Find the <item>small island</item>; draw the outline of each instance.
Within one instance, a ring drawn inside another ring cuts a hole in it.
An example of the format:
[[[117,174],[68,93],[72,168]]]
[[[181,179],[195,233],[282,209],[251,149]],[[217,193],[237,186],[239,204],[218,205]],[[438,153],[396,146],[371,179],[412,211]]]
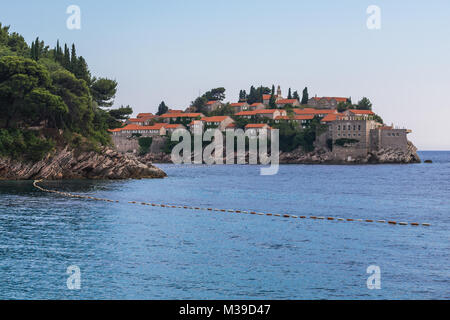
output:
[[[136,154],[144,161],[165,163],[171,161],[170,154],[174,145],[170,136],[177,129],[188,129],[191,133],[198,132],[202,133],[209,129],[218,129],[224,133],[233,133],[240,129],[249,134],[258,134],[264,131],[269,137],[271,130],[278,129],[280,140],[280,163],[289,164],[372,164],[395,163],[417,163],[421,161],[416,148],[407,138],[411,130],[384,124],[382,118],[373,111],[372,104],[368,98],[362,98],[357,104],[353,104],[351,98],[339,97],[317,97],[309,98],[308,88],[304,89],[301,99],[297,91],[293,92],[289,89],[287,97],[283,97],[281,88],[257,87],[252,86],[248,95],[245,90],[241,90],[238,103],[224,103],[225,95],[225,88],[215,88],[193,101],[188,109],[184,110],[171,109],[162,101],[157,114],[141,113],[137,117],[126,120],[123,127],[110,130],[114,144],[118,151],[127,154]]]

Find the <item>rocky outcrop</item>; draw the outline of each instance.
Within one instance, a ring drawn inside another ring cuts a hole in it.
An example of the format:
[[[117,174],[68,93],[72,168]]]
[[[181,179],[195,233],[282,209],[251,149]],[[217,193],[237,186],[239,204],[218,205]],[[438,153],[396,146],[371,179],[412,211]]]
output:
[[[329,150],[321,148],[309,153],[304,152],[300,149],[290,152],[282,153],[280,156],[280,163],[289,164],[397,164],[420,163],[421,161],[417,153],[417,148],[409,141],[407,147],[404,149],[394,148],[382,149],[375,152],[370,152],[364,157],[349,157],[341,156],[337,157],[336,154]]]
[[[417,153],[417,148],[409,141],[406,150],[395,149],[395,148],[382,149],[376,152],[369,153],[368,157],[367,159],[369,163],[377,163],[381,164],[390,163],[421,163],[421,160]]]
[[[167,164],[172,163],[171,156],[170,154],[162,153],[149,153],[143,156],[139,156],[139,160],[144,163],[152,163]]]
[[[107,147],[105,147],[99,152],[92,151],[88,152],[79,152],[68,148],[60,149],[39,162],[23,162],[8,158],[6,159],[0,158],[0,180],[24,180],[41,179],[50,180],[73,179],[105,179],[107,180],[153,178],[163,178],[167,175],[160,169],[155,167],[149,163],[143,163],[137,159],[134,155],[125,155]]]

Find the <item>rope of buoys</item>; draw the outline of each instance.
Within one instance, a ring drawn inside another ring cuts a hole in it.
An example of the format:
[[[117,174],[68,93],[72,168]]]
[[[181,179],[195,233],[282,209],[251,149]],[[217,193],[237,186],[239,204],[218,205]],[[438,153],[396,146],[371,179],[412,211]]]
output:
[[[412,223],[382,220],[364,219],[356,219],[348,218],[348,219],[332,217],[305,216],[301,216],[286,214],[264,213],[252,211],[235,210],[231,210],[212,208],[204,208],[181,205],[173,205],[150,203],[145,202],[129,201],[128,204],[136,204],[144,206],[148,206],[166,208],[173,208],[189,210],[206,211],[227,213],[248,214],[253,215],[273,217],[279,217],[287,219],[307,219],[323,221],[355,222],[375,223],[391,225],[410,226],[418,227],[421,226],[430,227],[431,223],[418,223],[416,222]],[[44,180],[34,180],[33,186],[43,192],[57,194],[66,197],[96,201],[101,201],[111,203],[121,203],[117,200],[103,199],[90,196],[76,195],[69,193],[45,189],[37,184],[40,183]]]

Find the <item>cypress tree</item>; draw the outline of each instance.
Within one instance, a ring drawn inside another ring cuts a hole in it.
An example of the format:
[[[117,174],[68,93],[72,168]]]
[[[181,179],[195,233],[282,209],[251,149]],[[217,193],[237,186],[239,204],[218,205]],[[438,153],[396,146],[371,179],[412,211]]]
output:
[[[309,96],[308,89],[307,86],[303,91],[303,95],[301,103],[303,105],[307,105],[309,100]]]
[[[65,44],[64,53],[64,55],[62,63],[63,67],[67,69],[68,70],[70,70],[70,54],[69,49],[67,45],[68,44]]]
[[[31,52],[30,50],[31,59],[36,60],[35,55],[35,49],[34,47],[35,45],[33,41],[31,44]]]
[[[288,99],[292,99],[291,87],[290,89],[289,87],[288,95]]]
[[[74,73],[75,75],[77,72],[78,62],[77,58],[75,45],[73,43],[72,46],[71,52],[70,65],[70,71]]]

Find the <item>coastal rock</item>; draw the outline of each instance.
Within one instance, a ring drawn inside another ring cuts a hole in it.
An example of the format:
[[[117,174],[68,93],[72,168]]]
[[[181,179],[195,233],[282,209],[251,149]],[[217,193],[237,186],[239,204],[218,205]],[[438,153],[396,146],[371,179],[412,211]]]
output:
[[[155,163],[164,164],[172,163],[171,156],[172,155],[164,153],[160,152],[162,153],[149,153],[143,156],[140,156],[138,159],[142,162],[147,164],[151,164]]]
[[[408,142],[406,149],[394,148],[382,149],[375,152],[369,152],[367,156],[358,158],[348,157],[344,160],[336,158],[335,154],[329,150],[326,150],[322,148],[316,150],[312,152],[304,152],[301,148],[290,152],[285,152],[280,154],[280,163],[285,164],[397,164],[420,163],[421,161],[417,153],[417,148],[410,142]]]
[[[167,176],[162,170],[154,166],[149,162],[143,163],[133,155],[127,154],[122,154],[108,147],[104,147],[100,152],[93,151],[80,153],[74,150],[68,148],[60,149],[39,162],[25,162],[7,158],[0,158],[0,180],[24,180],[41,179],[50,180],[73,179],[105,179],[107,180],[153,178],[163,178]]]

